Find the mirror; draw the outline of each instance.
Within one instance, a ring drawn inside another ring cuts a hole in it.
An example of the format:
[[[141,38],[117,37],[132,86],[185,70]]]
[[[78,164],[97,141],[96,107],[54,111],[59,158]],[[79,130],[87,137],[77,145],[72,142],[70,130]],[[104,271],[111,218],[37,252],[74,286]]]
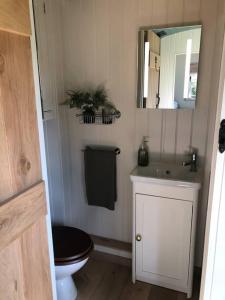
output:
[[[138,39],[138,71],[137,104],[139,108],[164,109],[174,109],[185,108],[194,109],[196,104],[198,81],[198,71],[200,51],[201,31],[201,25],[190,26],[167,28],[147,28],[139,30]]]

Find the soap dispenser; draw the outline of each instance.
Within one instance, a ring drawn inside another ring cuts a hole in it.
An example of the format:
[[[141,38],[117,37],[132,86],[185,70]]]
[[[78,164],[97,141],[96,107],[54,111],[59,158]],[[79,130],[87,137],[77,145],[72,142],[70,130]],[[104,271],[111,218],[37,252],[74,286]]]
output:
[[[149,162],[149,154],[147,142],[148,142],[148,138],[149,137],[145,136],[144,135],[142,143],[139,148],[138,153],[138,165],[141,166],[148,166]]]

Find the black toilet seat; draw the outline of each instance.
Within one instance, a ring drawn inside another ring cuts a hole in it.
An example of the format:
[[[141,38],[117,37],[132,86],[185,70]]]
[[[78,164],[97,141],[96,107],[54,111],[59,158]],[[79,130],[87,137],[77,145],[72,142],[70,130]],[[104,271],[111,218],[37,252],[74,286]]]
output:
[[[89,255],[93,248],[93,242],[88,234],[81,230],[76,228],[64,226],[54,226],[52,230],[53,234],[53,245],[54,249],[55,265],[67,265],[75,263],[86,259]]]

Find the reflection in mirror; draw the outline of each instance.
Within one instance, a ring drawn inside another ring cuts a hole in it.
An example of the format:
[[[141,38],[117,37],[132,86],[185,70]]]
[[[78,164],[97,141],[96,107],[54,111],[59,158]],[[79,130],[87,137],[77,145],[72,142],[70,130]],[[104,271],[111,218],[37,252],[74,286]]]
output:
[[[201,25],[189,26],[169,28],[152,29],[140,29],[138,37],[138,87],[137,91],[138,103],[138,108],[168,109],[189,108],[194,110],[196,103],[198,80],[198,71],[200,52],[201,30]]]

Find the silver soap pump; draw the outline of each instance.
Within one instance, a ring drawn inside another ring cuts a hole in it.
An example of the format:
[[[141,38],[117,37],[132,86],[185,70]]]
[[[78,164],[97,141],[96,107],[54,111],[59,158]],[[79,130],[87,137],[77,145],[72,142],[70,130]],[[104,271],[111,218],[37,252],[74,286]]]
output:
[[[149,138],[148,136],[144,136],[141,144],[138,151],[138,165],[141,166],[148,166],[149,162],[149,151],[147,143]]]

